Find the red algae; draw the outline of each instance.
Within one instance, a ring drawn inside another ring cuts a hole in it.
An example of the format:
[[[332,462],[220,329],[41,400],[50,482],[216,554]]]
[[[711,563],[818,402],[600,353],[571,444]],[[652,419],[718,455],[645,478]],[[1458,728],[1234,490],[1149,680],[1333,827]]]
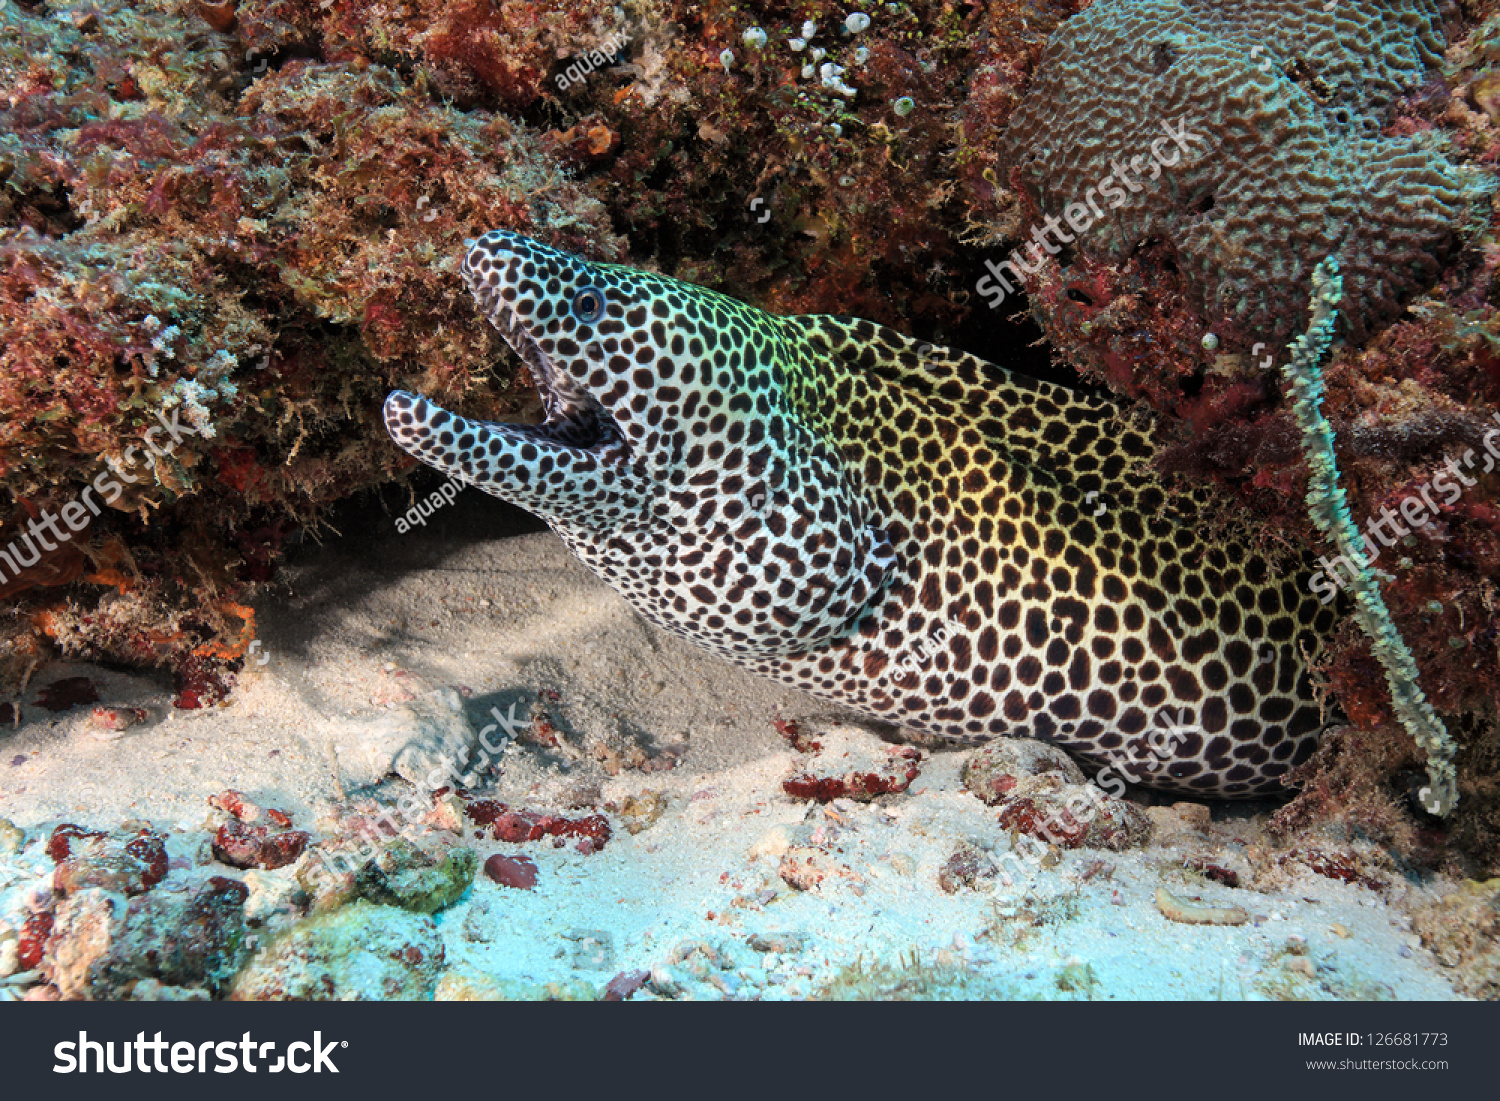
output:
[[[170,868],[164,834],[145,827],[132,829],[128,825],[109,833],[82,830],[76,826],[66,824],[56,828],[49,839],[47,853],[57,863],[53,875],[53,889],[64,896],[93,886],[130,895],[138,895],[148,891],[166,878]]]
[[[272,833],[262,826],[247,826],[235,820],[218,828],[212,843],[212,850],[215,858],[233,867],[244,869],[255,867],[273,869],[287,866],[293,863],[301,856],[309,841],[309,835],[303,831],[292,830]]]
[[[485,875],[499,885],[524,890],[529,890],[535,887],[538,881],[538,871],[534,862],[526,857],[513,857],[496,854],[487,859],[484,865]]]
[[[473,823],[488,826],[490,835],[497,840],[516,842],[539,840],[547,837],[583,839],[590,843],[589,852],[601,850],[612,836],[612,830],[606,818],[601,815],[592,815],[576,819],[535,811],[513,810],[505,804],[490,800],[477,800],[466,803],[465,814]]]
[[[38,911],[28,914],[24,921],[20,932],[19,943],[18,964],[22,970],[29,970],[37,967],[41,963],[54,922],[53,913],[46,911]]]

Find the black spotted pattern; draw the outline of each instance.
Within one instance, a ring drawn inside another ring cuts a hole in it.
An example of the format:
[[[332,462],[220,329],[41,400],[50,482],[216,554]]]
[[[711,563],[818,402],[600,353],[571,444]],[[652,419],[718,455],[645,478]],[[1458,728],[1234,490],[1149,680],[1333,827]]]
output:
[[[541,515],[580,559],[656,624],[757,672],[909,727],[964,740],[1038,736],[1154,787],[1202,795],[1245,796],[1274,792],[1312,751],[1325,722],[1307,666],[1330,622],[1306,585],[1306,569],[1205,531],[1203,493],[1174,490],[1151,471],[1148,432],[1112,405],[850,317],[774,317],[718,294],[650,273],[584,261],[504,230],[476,241],[461,270],[481,307],[528,365],[548,412],[541,426],[481,424],[460,419],[412,395],[393,393],[385,410],[391,436],[419,459]]]

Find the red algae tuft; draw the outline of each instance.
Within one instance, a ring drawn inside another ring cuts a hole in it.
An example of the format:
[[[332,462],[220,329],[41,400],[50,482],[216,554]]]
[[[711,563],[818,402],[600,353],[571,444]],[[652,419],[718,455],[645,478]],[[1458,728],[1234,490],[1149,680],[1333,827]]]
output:
[[[301,856],[309,841],[309,835],[303,831],[293,830],[272,833],[262,826],[248,826],[236,820],[219,827],[212,842],[212,850],[215,858],[233,867],[244,869],[256,867],[270,869],[285,867],[293,863]]]

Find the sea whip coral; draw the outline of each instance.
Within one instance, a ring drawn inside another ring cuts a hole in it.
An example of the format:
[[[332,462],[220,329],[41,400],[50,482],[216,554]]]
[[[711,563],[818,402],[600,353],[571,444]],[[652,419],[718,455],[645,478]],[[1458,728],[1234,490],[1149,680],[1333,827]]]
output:
[[[1307,332],[1292,343],[1290,359],[1283,368],[1294,392],[1294,413],[1301,430],[1310,473],[1307,501],[1313,522],[1353,562],[1362,561],[1356,549],[1364,543],[1350,513],[1337,469],[1333,431],[1321,410],[1324,383],[1320,363],[1332,340],[1343,288],[1336,260],[1329,256],[1313,273],[1312,320]],[[1384,669],[1397,717],[1427,755],[1429,784],[1421,794],[1423,804],[1432,814],[1447,816],[1457,802],[1454,743],[1419,686],[1414,658],[1393,622],[1373,570],[1367,566],[1360,569],[1352,582],[1358,623],[1372,641],[1372,650]]]

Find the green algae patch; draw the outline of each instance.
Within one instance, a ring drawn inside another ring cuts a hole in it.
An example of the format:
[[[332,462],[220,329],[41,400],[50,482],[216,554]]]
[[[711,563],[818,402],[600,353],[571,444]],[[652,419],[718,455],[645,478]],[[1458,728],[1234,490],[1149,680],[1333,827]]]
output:
[[[431,917],[359,900],[349,906],[300,922],[259,954],[234,978],[229,1000],[256,1001],[307,1000],[322,1001],[431,1000],[445,957],[441,936]]]
[[[377,858],[367,863],[357,876],[356,888],[361,896],[371,901],[418,913],[431,914],[446,908],[460,899],[473,882],[478,866],[478,858],[472,849],[462,848],[450,851],[439,860],[401,837],[390,843]]]

